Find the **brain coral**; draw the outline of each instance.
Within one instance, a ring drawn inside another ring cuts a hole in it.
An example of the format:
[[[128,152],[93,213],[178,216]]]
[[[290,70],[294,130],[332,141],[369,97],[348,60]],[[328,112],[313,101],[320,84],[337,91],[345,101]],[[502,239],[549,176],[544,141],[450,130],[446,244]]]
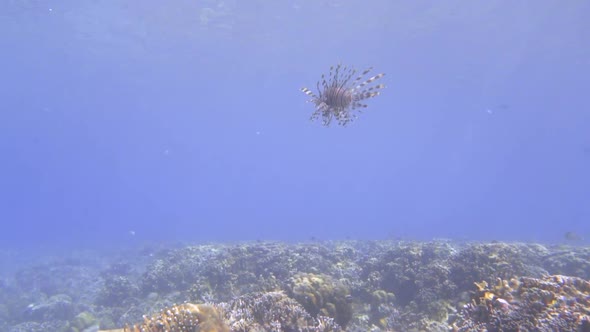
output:
[[[350,292],[344,283],[324,274],[303,273],[299,273],[289,279],[287,284],[289,295],[296,299],[311,314],[315,316],[320,315],[334,318],[339,325],[345,327],[352,317],[352,308]]]

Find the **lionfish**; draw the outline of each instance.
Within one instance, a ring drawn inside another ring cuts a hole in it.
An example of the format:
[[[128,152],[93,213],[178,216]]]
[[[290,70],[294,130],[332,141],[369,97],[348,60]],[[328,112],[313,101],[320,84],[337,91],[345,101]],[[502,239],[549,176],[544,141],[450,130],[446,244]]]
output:
[[[316,106],[315,110],[309,120],[317,120],[321,115],[324,126],[329,126],[333,118],[337,120],[339,124],[345,126],[352,121],[357,118],[357,114],[353,113],[355,110],[361,113],[361,109],[368,107],[360,101],[374,97],[380,94],[380,89],[385,88],[384,84],[368,86],[385,75],[383,73],[373,76],[366,80],[361,82],[364,76],[368,74],[372,69],[372,67],[365,70],[352,81],[350,80],[356,73],[356,69],[338,64],[337,66],[331,66],[328,78],[327,79],[323,73],[320,81],[317,82],[318,95],[314,94],[311,90],[305,87],[300,90],[312,98],[308,102],[313,102]]]

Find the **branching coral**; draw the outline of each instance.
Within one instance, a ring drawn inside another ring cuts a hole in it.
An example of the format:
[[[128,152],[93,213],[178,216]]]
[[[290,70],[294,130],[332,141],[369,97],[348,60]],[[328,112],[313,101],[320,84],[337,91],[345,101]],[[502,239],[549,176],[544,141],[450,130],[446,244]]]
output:
[[[292,332],[296,331],[305,332],[342,332],[341,328],[332,318],[319,315],[315,318],[310,315],[299,303],[282,292],[267,292],[265,293],[253,293],[237,298],[230,302],[220,304],[225,309],[227,321],[233,332],[268,331],[277,331]]]

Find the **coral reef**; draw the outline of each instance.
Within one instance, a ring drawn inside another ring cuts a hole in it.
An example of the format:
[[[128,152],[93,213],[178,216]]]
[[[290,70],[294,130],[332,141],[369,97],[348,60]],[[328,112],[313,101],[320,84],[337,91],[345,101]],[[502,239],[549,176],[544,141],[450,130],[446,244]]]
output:
[[[186,303],[162,310],[160,313],[153,316],[144,316],[144,322],[136,325],[128,326],[122,329],[112,330],[107,330],[113,332],[181,332],[188,331],[211,332],[229,332],[230,330],[223,320],[219,309],[212,305]]]
[[[490,244],[477,244],[471,245],[457,253],[453,258],[449,264],[451,280],[456,284],[459,290],[464,291],[470,290],[473,281],[484,280],[490,282],[498,278],[508,279],[515,276],[523,276],[540,277],[549,273],[542,267],[542,259],[548,252],[547,248],[534,244],[488,243]]]
[[[201,331],[207,327],[204,308],[199,315],[185,311],[178,312],[193,320],[163,320],[165,315],[174,314],[175,303],[203,303],[196,306],[215,308],[220,321],[232,331],[306,331],[311,332],[346,331],[448,331],[453,325],[457,331],[500,328],[505,331],[516,325],[539,330],[587,328],[587,301],[586,280],[590,270],[590,249],[582,246],[549,246],[520,243],[468,243],[440,240],[429,242],[391,241],[353,241],[288,244],[282,243],[213,244],[181,247],[140,248],[111,256],[102,254],[78,256],[74,259],[63,257],[38,259],[39,264],[30,264],[16,270],[12,278],[4,278],[0,284],[0,331],[46,331],[81,332],[99,327],[105,331],[141,322],[137,327],[157,329],[173,322],[197,325]],[[544,279],[549,274],[569,276],[558,279]],[[146,321],[142,315],[157,313]]]
[[[107,306],[113,306],[122,303],[129,298],[137,295],[139,291],[137,286],[126,276],[115,275],[113,276],[106,276],[104,279],[104,284],[103,286],[97,295],[96,303]]]
[[[290,331],[315,332],[338,332],[342,331],[341,327],[331,318],[320,315],[313,317],[296,301],[282,292],[268,292],[266,293],[253,293],[238,298],[228,303],[220,304],[225,310],[227,322],[228,321],[232,331]]]
[[[91,313],[87,312],[82,312],[79,314],[71,321],[70,326],[71,331],[69,332],[79,332],[86,331],[86,329],[91,328],[95,326],[97,326],[98,322],[97,320]]]
[[[328,274],[338,268],[338,264],[342,259],[338,252],[334,252],[324,246],[313,244],[289,246],[275,243],[261,243],[254,245],[218,246],[200,246],[188,247],[166,253],[164,257],[159,258],[149,265],[140,282],[140,290],[145,294],[152,292],[189,291],[190,295],[187,300],[198,302],[228,301],[235,297],[252,292],[280,290],[280,286],[276,281],[284,281],[293,275],[292,271],[315,272],[321,271]]]
[[[469,331],[590,331],[590,282],[576,277],[555,275],[545,277],[541,279],[527,277],[513,278],[509,280],[497,279],[496,283],[491,286],[486,282],[475,283],[477,289],[474,294],[471,302],[465,305],[452,329],[458,332]]]
[[[352,309],[350,292],[348,288],[344,283],[324,274],[303,273],[299,273],[289,279],[288,286],[288,291],[291,297],[297,300],[308,312],[314,316],[320,315],[334,318],[339,325],[345,327],[352,317]]]
[[[560,274],[581,277],[579,278],[590,279],[590,248],[586,247],[576,247],[574,251],[572,247],[557,247],[555,251],[549,253],[543,257],[543,265],[550,274]]]
[[[266,293],[254,293],[237,298],[230,302],[216,305],[198,304],[187,303],[162,310],[159,314],[149,317],[145,316],[142,324],[135,325],[121,329],[109,330],[102,330],[102,332],[160,332],[167,331],[171,332],[192,331],[206,332],[253,331],[294,331],[317,332],[338,332],[343,331],[333,319],[319,315],[315,318],[305,311],[298,302],[288,297],[282,292],[270,292]]]
[[[73,317],[74,310],[71,298],[64,294],[57,294],[39,303],[30,303],[24,312],[24,316],[28,319],[40,322],[47,321],[51,319],[61,319],[65,320]]]

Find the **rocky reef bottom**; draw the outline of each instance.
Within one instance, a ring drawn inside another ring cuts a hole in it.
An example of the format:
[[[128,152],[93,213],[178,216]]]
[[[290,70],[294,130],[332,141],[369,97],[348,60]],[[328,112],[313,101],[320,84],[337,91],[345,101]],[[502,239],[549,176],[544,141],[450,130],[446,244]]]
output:
[[[290,244],[274,242],[200,245],[129,249],[109,253],[83,252],[45,258],[22,266],[0,279],[0,331],[60,331],[67,332],[114,331],[201,331],[206,332],[255,331],[522,331],[590,331],[590,247],[515,243],[457,243],[450,241],[415,242],[407,241],[343,241]]]

